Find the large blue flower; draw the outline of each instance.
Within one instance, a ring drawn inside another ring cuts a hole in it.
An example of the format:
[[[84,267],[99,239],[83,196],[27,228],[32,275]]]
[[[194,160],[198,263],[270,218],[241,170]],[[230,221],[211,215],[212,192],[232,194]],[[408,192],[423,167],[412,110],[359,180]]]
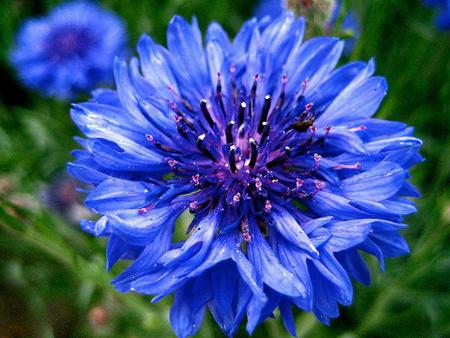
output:
[[[205,48],[196,20],[191,24],[177,16],[170,22],[167,36],[168,50],[157,44],[148,36],[143,36],[138,45],[139,59],[135,58],[128,64],[121,59],[115,62],[116,90],[96,90],[92,101],[76,105],[71,112],[74,121],[87,138],[78,140],[83,149],[73,152],[76,160],[69,164],[69,171],[79,179],[94,186],[86,198],[86,205],[103,216],[96,222],[82,222],[83,229],[96,236],[108,236],[107,268],[122,258],[135,261],[112,282],[120,292],[133,291],[156,296],[155,301],[175,292],[169,319],[178,337],[192,336],[200,327],[207,307],[224,333],[232,337],[245,315],[249,334],[278,307],[287,330],[295,334],[292,306],[313,312],[325,324],[338,315],[338,304],[350,305],[353,297],[352,278],[364,284],[370,284],[369,272],[360,251],[376,256],[383,268],[385,258],[406,254],[409,248],[399,232],[404,226],[402,217],[416,211],[414,203],[404,197],[418,196],[418,191],[407,181],[410,167],[422,160],[418,152],[422,141],[411,136],[413,130],[402,123],[372,119],[387,91],[386,79],[374,75],[374,63],[354,62],[336,68],[344,43],[335,38],[319,37],[303,42],[304,20],[287,13],[270,23],[248,20],[232,42],[218,24],[212,23],[207,30]],[[176,222],[182,213],[190,213],[193,219],[186,231],[186,241],[174,241],[173,235]]]
[[[28,20],[24,23],[17,36],[16,48],[11,55],[11,62],[16,67],[19,77],[26,86],[42,92],[45,96],[55,96],[59,98],[70,98],[79,92],[89,90],[102,83],[109,83],[113,78],[113,64],[115,55],[122,54],[126,41],[126,36],[124,24],[116,15],[104,10],[96,4],[85,2],[73,2],[56,7],[47,17]]]

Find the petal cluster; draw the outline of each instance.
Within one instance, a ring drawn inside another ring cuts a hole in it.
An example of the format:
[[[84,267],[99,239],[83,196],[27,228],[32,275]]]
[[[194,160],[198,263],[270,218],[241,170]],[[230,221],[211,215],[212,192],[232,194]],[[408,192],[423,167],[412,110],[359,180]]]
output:
[[[16,46],[11,55],[11,61],[17,70],[19,77],[26,86],[39,91],[48,96],[54,96],[62,99],[73,98],[77,93],[90,90],[97,85],[110,83],[113,78],[112,69],[115,56],[123,54],[126,42],[126,35],[124,23],[115,15],[103,9],[97,4],[81,1],[59,5],[46,17],[31,19],[25,22],[17,34]]]
[[[174,292],[175,296],[170,313],[171,324],[179,338],[197,333],[207,308],[226,335],[233,336],[245,316],[249,334],[278,307],[287,330],[295,336],[293,306],[313,313],[325,324],[339,315],[338,304],[350,305],[353,297],[352,279],[365,284],[370,284],[370,273],[360,252],[365,252],[378,258],[383,269],[385,257],[395,257],[408,253],[408,247],[400,232],[404,216],[417,210],[407,197],[418,197],[418,192],[408,181],[410,168],[423,159],[418,153],[422,141],[413,137],[411,128],[401,123],[372,118],[387,92],[386,79],[374,75],[374,62],[354,62],[337,67],[344,45],[338,38],[318,37],[303,42],[304,20],[287,12],[270,23],[253,19],[246,22],[232,41],[216,22],[209,25],[204,42],[196,20],[191,23],[174,16],[167,31],[167,49],[143,35],[137,49],[139,56],[128,62],[117,60],[115,64],[116,90],[97,90],[91,101],[75,105],[71,112],[73,120],[87,138],[78,140],[83,149],[73,152],[75,159],[67,168],[75,177],[93,187],[86,199],[86,205],[101,216],[99,221],[82,221],[82,229],[96,236],[108,236],[107,257],[108,269],[119,260],[133,261],[112,283],[120,291],[155,295],[154,302]],[[187,239],[181,241],[173,233],[181,214],[193,219],[186,228]]]

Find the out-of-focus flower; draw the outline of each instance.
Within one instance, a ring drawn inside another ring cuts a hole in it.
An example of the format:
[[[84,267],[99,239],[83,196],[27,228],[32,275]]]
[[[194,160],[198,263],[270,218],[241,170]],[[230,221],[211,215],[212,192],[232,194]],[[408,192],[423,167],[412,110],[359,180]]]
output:
[[[423,0],[424,4],[430,7],[434,7],[436,8],[438,12],[435,19],[435,24],[440,30],[445,31],[449,31],[450,29],[450,0]]]
[[[138,45],[139,59],[115,61],[116,90],[98,90],[90,102],[75,105],[71,113],[74,121],[87,138],[78,140],[83,149],[74,152],[75,160],[67,168],[75,177],[93,186],[85,201],[87,206],[103,216],[97,222],[83,221],[82,228],[93,235],[109,237],[107,252],[107,268],[122,258],[135,261],[112,282],[119,291],[156,295],[155,301],[175,292],[170,320],[177,336],[186,337],[197,333],[208,307],[223,332],[232,337],[245,315],[249,334],[278,307],[287,330],[294,336],[295,324],[291,310],[293,306],[312,312],[325,324],[339,315],[338,304],[350,305],[353,297],[352,278],[364,284],[370,284],[370,274],[360,251],[377,257],[383,269],[385,258],[406,254],[410,250],[400,233],[404,216],[416,211],[414,203],[404,197],[418,197],[418,192],[408,181],[410,168],[422,160],[418,152],[422,142],[412,136],[412,129],[402,123],[372,118],[387,92],[386,79],[374,75],[375,63],[354,62],[335,68],[345,45],[337,38],[319,37],[303,42],[304,20],[288,12],[269,22],[253,19],[246,22],[232,42],[219,24],[213,23],[207,28],[205,48],[196,19],[190,24],[178,16],[168,26],[167,49],[157,44],[148,36],[143,36]],[[187,240],[178,242],[172,237],[176,221],[184,211],[191,213],[194,220],[186,228]]]
[[[15,67],[19,77],[26,86],[39,91],[48,96],[53,96],[63,99],[72,98],[79,92],[87,91],[100,84],[107,84],[111,82],[114,57],[123,53],[126,41],[126,34],[124,25],[120,18],[95,4],[81,1],[65,4],[57,7],[46,17],[31,19],[25,22],[18,33],[16,41],[16,46],[11,55],[11,62]]]
[[[81,203],[82,199],[82,194],[77,189],[77,181],[67,174],[58,174],[51,180],[50,184],[42,189],[42,195],[44,203],[50,208],[56,211],[63,217],[72,222],[77,223],[83,219],[91,215],[90,211]]]

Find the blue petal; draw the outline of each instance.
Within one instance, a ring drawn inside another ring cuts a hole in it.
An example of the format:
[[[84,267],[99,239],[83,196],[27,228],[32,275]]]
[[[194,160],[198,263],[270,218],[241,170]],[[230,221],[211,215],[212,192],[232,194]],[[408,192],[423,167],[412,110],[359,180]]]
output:
[[[161,46],[156,44],[149,36],[143,35],[140,39],[137,46],[142,72],[145,78],[155,90],[161,93],[168,92],[168,86],[170,85],[177,93],[178,91],[177,83],[170,67],[168,60],[169,55],[166,49]]]
[[[206,34],[206,42],[208,43],[214,41],[218,43],[225,51],[231,51],[232,46],[229,38],[227,34],[222,27],[218,23],[214,22],[213,22],[208,26]]]
[[[349,204],[369,214],[385,218],[398,218],[398,216],[408,215],[417,211],[417,209],[411,204],[388,200],[380,202],[376,202],[360,200],[358,201],[351,201]]]
[[[250,19],[244,23],[239,31],[235,37],[233,41],[233,61],[237,66],[242,67],[242,63],[247,62],[246,58],[248,53],[249,46],[252,40],[252,38],[255,33],[257,29],[257,19]]]
[[[170,311],[170,322],[176,334],[180,338],[185,338],[194,335],[199,329],[204,317],[206,300],[203,302],[198,302],[199,294],[197,294],[199,281],[195,280],[180,288],[180,290],[176,292],[174,302]],[[206,292],[203,288],[200,292]]]
[[[179,205],[169,205],[151,210],[146,214],[140,214],[136,209],[119,211],[107,215],[109,221],[115,232],[122,238],[131,244],[136,245],[146,245],[154,239],[162,227],[173,228],[175,221],[184,210],[183,206]]]
[[[279,304],[281,317],[284,325],[285,327],[288,331],[293,337],[296,337],[296,329],[294,317],[293,318],[291,307],[291,303],[285,298],[283,298]]]
[[[90,160],[91,161],[76,161],[72,163],[68,163],[67,170],[69,173],[71,175],[82,182],[95,185],[100,184],[101,182],[110,177],[106,174],[94,168],[99,166],[94,161]],[[92,164],[88,163],[92,161]]]
[[[312,91],[317,84],[321,76],[332,70],[336,64],[342,51],[342,44],[338,39],[334,38],[318,37],[309,40],[302,44],[299,50],[292,52],[287,61],[284,70],[288,76],[288,82],[286,88],[286,97],[294,97],[301,87],[301,83],[305,80],[310,79],[313,85],[307,86],[307,90]],[[321,75],[316,77],[316,74]]]
[[[284,7],[284,2],[280,0],[261,0],[256,8],[254,15],[260,19],[261,19],[266,16],[270,16],[271,18],[275,18],[282,14],[285,8]]]
[[[350,305],[352,301],[353,295],[353,288],[350,280],[347,273],[334,256],[324,249],[321,253],[321,257],[320,260],[314,260],[312,261],[320,273],[329,281],[339,289],[335,296],[336,300],[340,303],[344,305]],[[316,286],[313,281],[313,286],[316,287]]]
[[[172,71],[176,74],[181,94],[192,99],[194,104],[203,99],[209,84],[208,77],[207,66],[204,51],[201,42],[196,33],[195,25],[191,26],[182,17],[176,16],[170,22],[167,33],[167,44],[170,52],[172,64]]]
[[[229,337],[235,328],[235,315],[233,307],[233,304],[239,292],[239,275],[233,263],[230,262],[218,265],[211,271],[210,278],[210,282],[213,286],[212,289],[213,297],[209,305],[210,310],[215,320],[225,333],[226,333]]]
[[[349,275],[355,279],[359,282],[365,285],[370,285],[371,281],[370,272],[364,260],[360,254],[355,250],[349,250],[343,251],[335,254],[339,261],[349,274]]]
[[[292,297],[306,297],[306,290],[303,284],[290,272],[283,267],[278,260],[266,241],[262,236],[259,230],[256,226],[252,226],[250,232],[252,237],[251,241],[247,243],[247,252],[249,259],[255,266],[257,272],[261,277],[265,284],[282,294]]]
[[[120,171],[137,171],[156,172],[167,171],[168,165],[164,161],[162,156],[140,145],[128,140],[126,141],[120,146],[110,141],[103,139],[87,139],[87,149],[91,154],[93,159],[99,164],[105,167]]]
[[[164,265],[169,268],[179,264],[185,264],[187,270],[192,270],[203,262],[204,258],[208,251],[215,236],[221,220],[222,213],[218,210],[214,210],[200,220],[194,231],[179,250],[179,254]],[[190,248],[195,247],[194,251]],[[176,273],[180,275],[180,272]]]
[[[337,219],[347,220],[357,218],[366,218],[369,214],[352,206],[350,200],[343,197],[339,195],[324,191],[318,192],[313,199],[304,203],[313,210],[319,215],[324,216],[332,216]]]
[[[104,181],[90,192],[85,201],[86,205],[93,210],[100,213],[103,213],[120,209],[129,209],[134,208],[136,209],[147,206],[151,197],[160,193],[164,189],[155,185],[143,182],[115,179],[117,178],[111,178]]]
[[[402,237],[398,231],[387,231],[385,232],[375,232],[369,236],[374,242],[382,251],[384,256],[392,258],[404,255],[410,252],[408,245],[404,238]]]
[[[123,108],[134,122],[143,126],[148,126],[149,122],[144,115],[140,109],[135,95],[135,91],[130,80],[129,74],[128,67],[126,62],[117,58],[116,59],[114,65],[115,82],[117,87],[117,92]]]
[[[304,286],[306,291],[304,297],[290,298],[291,301],[295,303],[298,307],[303,309],[306,311],[311,311],[312,307],[312,291],[313,287],[309,276],[307,261],[312,257],[297,247],[291,244],[280,236],[273,236],[273,246],[278,258],[280,262],[287,270],[292,272]]]
[[[279,75],[279,71],[286,61],[294,45],[298,45],[301,44],[303,38],[305,23],[303,17],[297,20],[293,14],[289,12],[271,22],[269,26],[264,31],[261,36],[261,44],[263,48],[261,53],[265,58],[263,63],[264,67],[263,71],[268,78],[269,83],[274,81],[273,75]]]
[[[112,283],[120,292],[126,292],[130,291],[132,287],[131,284],[137,279],[153,270],[157,261],[158,261],[161,256],[169,250],[172,238],[172,228],[169,226],[161,229],[161,231],[156,235],[155,241],[159,245],[146,245],[139,256],[135,258],[134,262],[125,270],[114,279]]]
[[[326,244],[326,248],[333,252],[345,250],[355,246],[365,240],[370,232],[372,227],[372,223],[376,220],[370,219],[357,219],[355,220],[336,222],[329,226],[328,227],[331,233],[331,237]]]
[[[105,138],[120,144],[123,138],[127,138],[135,142],[140,142],[145,141],[145,135],[146,131],[142,125],[135,124],[127,115],[126,112],[121,109],[97,103],[92,103],[88,102],[86,103],[76,104],[70,112],[72,119],[78,127],[87,137],[98,138]]]
[[[142,253],[143,247],[138,247],[130,245],[124,241],[119,237],[112,234],[109,238],[107,246],[106,257],[107,257],[106,264],[106,269],[109,271],[114,264],[120,259],[135,259]]]
[[[265,303],[267,299],[262,290],[262,288],[259,284],[257,275],[254,267],[247,259],[240,248],[240,235],[234,233],[230,233],[226,235],[219,235],[212,246],[211,252],[203,263],[197,268],[189,274],[190,277],[197,276],[222,261],[230,258],[235,262],[241,276],[253,293],[254,297],[258,299],[261,304]]]
[[[314,103],[314,104],[322,109],[328,106],[334,99],[355,77],[365,67],[365,63],[361,62],[351,62],[337,69],[330,73],[328,77],[324,80],[312,91],[307,95],[307,100]]]
[[[324,217],[312,219],[306,222],[302,223],[302,227],[306,234],[308,234],[328,223],[334,218],[330,216],[325,216],[327,217]]]
[[[325,278],[313,264],[310,264],[309,270],[313,286],[314,286],[313,299],[313,311],[315,315],[323,324],[328,325],[330,324],[329,318],[335,318],[339,316],[339,310],[336,301],[337,287],[332,284],[329,280]]]
[[[369,238],[368,239],[359,245],[358,244],[358,249],[360,249],[374,256],[378,259],[380,266],[381,270],[384,271],[385,266],[383,253],[379,247]]]
[[[315,247],[319,247],[325,243],[329,240],[331,236],[331,232],[326,228],[318,228],[310,233],[309,236],[311,240]]]
[[[338,127],[334,127],[328,133],[322,132],[325,139],[325,143],[329,148],[333,149],[337,149],[341,151],[345,151],[349,153],[356,154],[365,154],[365,149],[362,141],[357,134],[349,130]]]
[[[107,217],[101,217],[98,221],[94,221],[84,220],[81,221],[80,225],[83,231],[87,232],[94,236],[98,237],[99,236],[108,236],[111,232],[111,228],[107,221]]]
[[[363,118],[369,118],[375,113],[387,91],[387,85],[385,79],[381,77],[370,77],[374,70],[374,62],[370,62],[340,93],[333,101],[322,115],[320,115],[316,122],[317,127],[324,127],[328,125],[335,125],[340,123]]]
[[[402,186],[404,181],[405,173],[403,168],[396,164],[391,162],[383,162],[370,170],[365,172],[351,177],[341,182],[341,190],[344,196],[350,199],[358,199],[373,201],[381,201],[389,198],[398,192]]]
[[[92,93],[92,97],[91,101],[94,102],[104,105],[120,108],[121,104],[120,100],[116,91],[109,89],[101,88],[93,90]]]
[[[301,226],[295,219],[287,210],[280,207],[278,207],[271,212],[272,217],[272,221],[276,228],[284,237],[286,239],[294,244],[310,253],[314,257],[318,257],[318,252],[309,238],[305,233]]]

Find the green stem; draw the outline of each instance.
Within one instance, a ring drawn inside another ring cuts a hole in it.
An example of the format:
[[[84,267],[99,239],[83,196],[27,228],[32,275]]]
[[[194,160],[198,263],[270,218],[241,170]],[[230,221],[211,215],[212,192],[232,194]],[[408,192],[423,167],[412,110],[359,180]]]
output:
[[[104,290],[111,290],[110,281],[113,276],[101,269],[91,269],[92,263],[79,256],[67,243],[63,242],[57,243],[54,241],[46,239],[38,232],[32,230],[28,227],[25,231],[16,230],[0,221],[0,227],[4,232],[21,240],[22,241],[31,245],[42,252],[46,253],[56,261],[62,264],[79,280],[90,280],[98,287]],[[157,311],[150,311],[150,306],[143,301],[143,299],[135,295],[115,293],[117,297],[134,311],[139,314],[146,314],[147,317],[153,317]]]

